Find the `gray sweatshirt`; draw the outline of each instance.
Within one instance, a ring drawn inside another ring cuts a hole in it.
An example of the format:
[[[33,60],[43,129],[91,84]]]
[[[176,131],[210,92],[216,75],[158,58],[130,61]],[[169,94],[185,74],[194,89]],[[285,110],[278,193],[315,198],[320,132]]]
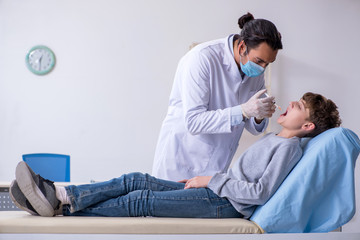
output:
[[[231,203],[237,211],[244,215],[244,218],[250,218],[257,205],[263,205],[275,192],[285,178],[302,156],[302,150],[300,146],[300,137],[286,138],[280,137],[272,133],[268,133],[260,139],[243,153],[231,169],[224,173],[217,173],[211,179],[208,186],[212,191],[221,197],[226,197]]]

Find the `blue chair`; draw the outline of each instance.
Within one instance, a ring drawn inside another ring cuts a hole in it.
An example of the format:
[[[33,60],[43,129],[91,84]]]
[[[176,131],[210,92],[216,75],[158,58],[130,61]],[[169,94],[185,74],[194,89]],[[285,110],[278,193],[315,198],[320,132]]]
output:
[[[38,153],[34,154],[25,154],[22,156],[24,161],[29,165],[36,174],[39,174],[46,179],[57,182],[70,182],[70,156],[68,155],[55,154],[43,153]]]

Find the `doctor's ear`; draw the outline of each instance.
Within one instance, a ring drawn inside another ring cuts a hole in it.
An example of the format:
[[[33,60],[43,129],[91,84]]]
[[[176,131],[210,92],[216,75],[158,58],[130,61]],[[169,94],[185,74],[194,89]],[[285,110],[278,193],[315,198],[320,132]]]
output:
[[[246,56],[247,54],[247,47],[243,39],[238,45],[239,47],[239,52],[241,56]]]

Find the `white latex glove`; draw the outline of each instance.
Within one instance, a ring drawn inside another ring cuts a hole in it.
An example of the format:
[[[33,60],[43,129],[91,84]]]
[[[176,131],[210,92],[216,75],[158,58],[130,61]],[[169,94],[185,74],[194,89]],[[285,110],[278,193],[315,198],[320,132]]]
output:
[[[255,118],[260,120],[267,117],[267,118],[271,117],[273,113],[274,113],[276,108],[274,104],[274,97],[272,97],[258,98],[262,95],[268,90],[264,89],[259,91],[255,94],[245,103],[241,105],[242,110],[243,114],[246,118],[255,117]]]

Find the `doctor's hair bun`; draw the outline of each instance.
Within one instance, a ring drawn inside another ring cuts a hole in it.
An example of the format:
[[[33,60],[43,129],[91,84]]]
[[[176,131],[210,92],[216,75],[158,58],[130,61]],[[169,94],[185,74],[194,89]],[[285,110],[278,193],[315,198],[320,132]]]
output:
[[[242,29],[246,23],[252,20],[254,20],[254,18],[252,14],[248,12],[248,13],[242,16],[238,19],[238,24],[240,29]]]
[[[276,27],[271,21],[264,19],[254,19],[253,15],[249,12],[238,19],[238,23],[241,30],[239,36],[239,44],[244,41],[248,53],[252,49],[258,47],[261,43],[265,42],[274,50],[282,49],[281,35],[278,31]]]

